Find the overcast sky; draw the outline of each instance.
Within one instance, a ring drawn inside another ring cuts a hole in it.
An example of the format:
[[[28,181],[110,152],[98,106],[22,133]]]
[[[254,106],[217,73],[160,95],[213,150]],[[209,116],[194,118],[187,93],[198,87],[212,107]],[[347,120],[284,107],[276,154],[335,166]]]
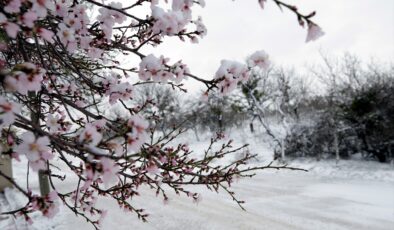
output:
[[[317,14],[314,19],[323,29],[327,35],[314,42],[305,43],[306,30],[298,25],[296,18],[292,12],[285,10],[281,12],[273,2],[269,1],[263,11],[259,6],[256,0],[206,0],[207,4],[205,8],[194,12],[195,16],[201,15],[208,30],[208,35],[198,44],[181,43],[177,38],[166,39],[166,42],[153,52],[157,54],[163,54],[170,57],[173,62],[181,59],[188,64],[192,72],[207,78],[211,78],[219,66],[222,58],[242,61],[248,55],[257,50],[263,50],[267,51],[275,64],[298,67],[319,60],[319,49],[330,55],[342,54],[347,51],[358,55],[366,60],[372,57],[385,62],[394,62],[394,0],[287,0],[286,2],[296,5],[302,13],[308,13],[316,9]]]

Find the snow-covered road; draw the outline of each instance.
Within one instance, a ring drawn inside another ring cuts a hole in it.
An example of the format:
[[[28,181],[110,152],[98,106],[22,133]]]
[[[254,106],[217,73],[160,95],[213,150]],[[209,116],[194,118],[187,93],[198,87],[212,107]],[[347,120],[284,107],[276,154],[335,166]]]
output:
[[[105,201],[100,204],[110,210],[103,225],[103,229],[115,230],[132,229],[186,229],[190,230],[215,229],[308,229],[369,230],[394,230],[394,184],[389,182],[333,179],[315,176],[309,173],[290,172],[262,173],[255,178],[242,180],[234,188],[239,197],[247,199],[245,206],[247,212],[243,211],[224,194],[218,194],[204,191],[202,203],[196,204],[186,198],[173,197],[169,203],[165,205],[148,190],[141,200],[135,201],[138,206],[146,208],[150,214],[149,223],[142,223],[133,215],[117,209],[114,203]],[[52,229],[92,229],[92,227],[81,219],[77,219],[71,212],[65,211],[62,217]]]
[[[333,160],[317,161],[310,159],[290,161],[291,166],[299,167],[310,170],[310,172],[286,171],[262,171],[254,178],[241,180],[232,187],[239,198],[246,201],[245,207],[247,211],[242,211],[225,192],[218,194],[203,188],[193,188],[195,192],[202,194],[202,201],[196,205],[191,199],[168,193],[170,200],[169,204],[164,204],[161,198],[156,197],[151,190],[140,188],[141,197],[133,201],[136,208],[145,208],[150,215],[147,223],[140,222],[134,213],[126,213],[118,208],[114,202],[109,200],[100,200],[98,206],[109,211],[101,229],[108,230],[154,230],[185,230],[222,230],[241,229],[250,230],[254,229],[291,230],[295,229],[312,230],[394,230],[394,169],[392,165],[369,161],[353,160],[341,161],[337,163]],[[36,212],[33,216],[34,224],[29,226],[20,218],[16,220],[0,218],[0,230],[91,230],[93,227],[67,209],[63,207],[54,219],[46,219]],[[26,203],[14,190],[10,190],[5,193],[5,198],[0,195],[0,211],[12,210]],[[26,160],[20,162],[14,162],[14,176],[20,185],[26,185]],[[260,161],[254,163],[263,164],[269,162],[270,152],[268,148],[258,145],[265,142],[259,141],[250,148],[262,154]],[[58,184],[57,189],[62,192],[68,192],[76,188],[76,179],[69,175],[66,181]],[[37,175],[31,173],[29,179],[31,189],[37,193],[38,187]],[[200,143],[195,149],[202,149],[205,143]],[[1,201],[8,200],[8,205]]]

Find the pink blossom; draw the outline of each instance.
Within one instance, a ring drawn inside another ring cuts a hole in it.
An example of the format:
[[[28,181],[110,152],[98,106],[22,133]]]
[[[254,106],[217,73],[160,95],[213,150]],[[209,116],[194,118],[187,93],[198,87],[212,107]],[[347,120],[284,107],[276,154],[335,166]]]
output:
[[[77,100],[76,102],[75,100],[75,105],[79,107],[80,108],[82,108],[86,106],[86,103],[82,100]]]
[[[196,31],[198,31],[198,34],[200,37],[201,38],[205,37],[207,33],[207,29],[202,20],[202,17],[199,16],[197,20],[193,21],[193,22],[196,26]]]
[[[54,38],[54,33],[51,31],[41,27],[39,28],[38,28],[37,32],[43,39],[52,44],[54,43],[53,36]]]
[[[129,100],[133,97],[134,93],[134,90],[132,85],[128,82],[124,82],[122,83],[117,83],[110,86],[108,92],[107,90],[107,94],[109,94],[109,100],[110,104],[114,104],[116,101],[120,99],[125,100]]]
[[[153,6],[152,9],[152,16],[155,20],[155,22],[152,29],[153,33],[156,34],[161,33],[170,36],[175,35],[184,29],[190,20],[190,18],[189,14],[185,14],[181,11],[170,11],[166,12],[161,8],[157,6]]]
[[[40,210],[44,216],[49,217],[47,218],[52,218],[58,213],[59,209],[58,195],[56,191],[53,191],[44,197],[39,197],[36,195],[32,196],[32,200],[30,206],[33,210]]]
[[[0,24],[3,24],[7,22],[7,18],[4,14],[0,12]]]
[[[149,125],[149,124],[142,116],[138,115],[133,115],[128,121],[128,127],[132,128],[132,132],[141,133],[145,132]]]
[[[259,3],[261,8],[264,9],[264,6],[267,0],[258,0],[258,4]]]
[[[151,174],[156,174],[160,173],[160,169],[159,168],[154,162],[150,162],[146,167],[146,171]]]
[[[103,170],[102,175],[102,179],[105,185],[108,185],[117,181],[117,174],[119,170],[119,168],[117,164],[112,160],[108,158],[101,158],[102,170]]]
[[[148,136],[145,132],[141,133],[132,132],[127,134],[127,145],[128,149],[135,151],[139,151],[142,146],[145,142],[147,140]]]
[[[16,38],[17,34],[18,33],[20,29],[19,25],[16,24],[12,22],[6,22],[4,25],[4,27],[9,37],[10,36],[12,38]]]
[[[51,0],[32,0],[30,1],[34,4],[33,5],[31,9],[36,13],[38,17],[46,17],[47,13],[47,10],[51,10],[52,11],[56,8]]]
[[[12,0],[4,7],[4,11],[11,14],[14,13],[18,13],[20,12],[20,8],[22,3],[21,0]]]
[[[72,29],[68,27],[63,23],[60,23],[58,26],[59,30],[57,33],[57,35],[64,46],[67,46],[70,42],[74,42],[75,40],[75,31]]]
[[[186,17],[190,19],[191,17],[191,8],[193,4],[193,0],[173,0],[172,5],[172,10],[175,11],[181,11],[185,16]]]
[[[171,73],[166,70],[165,69],[165,65],[168,61],[168,59],[163,57],[161,55],[159,59],[152,54],[149,55],[143,58],[139,66],[140,66],[139,73],[139,78],[142,80],[148,80],[152,79],[157,82],[165,82],[172,77],[172,73]]]
[[[106,210],[101,210],[100,215],[100,216],[97,222],[100,227],[102,224],[102,223],[106,217],[108,213],[108,211]]]
[[[92,47],[88,49],[88,56],[93,59],[95,59],[100,58],[103,53],[103,50],[98,48]]]
[[[98,145],[102,138],[102,134],[98,132],[96,127],[95,126],[91,124],[87,124],[84,129],[79,136],[79,142],[82,143],[86,144],[90,147],[94,147]]]
[[[28,160],[32,169],[35,171],[46,168],[45,163],[48,160],[53,158],[51,151],[49,138],[45,136],[37,138],[30,132],[25,132],[21,137],[23,142],[15,148],[15,152],[20,154],[24,154]]]
[[[247,60],[247,63],[250,68],[252,68],[257,66],[261,68],[262,69],[267,69],[270,65],[269,57],[267,53],[264,51],[257,51],[251,55]]]
[[[235,89],[237,85],[240,81],[245,81],[247,80],[249,76],[249,72],[247,68],[244,64],[234,61],[225,60],[221,60],[221,65],[217,71],[215,75],[216,80],[217,79],[221,79],[221,80],[218,84],[219,89],[221,93],[221,94],[225,95],[229,93]]]
[[[59,131],[61,128],[61,126],[59,122],[61,118],[57,115],[49,114],[47,117],[46,125],[48,129],[51,134],[59,132]]]
[[[101,119],[97,120],[91,123],[91,124],[97,128],[97,129],[101,129],[105,128],[105,127],[107,123],[108,122],[104,119]]]
[[[319,38],[325,34],[319,26],[313,23],[308,23],[308,31],[307,35],[306,42],[313,41],[317,40]]]
[[[56,15],[62,17],[66,17],[68,12],[69,6],[66,4],[69,2],[65,1],[64,2],[62,1],[57,1],[55,7],[55,11]]]
[[[185,75],[190,73],[190,72],[189,68],[184,64],[180,61],[179,61],[173,65],[171,69],[171,71],[174,75],[174,81],[177,83],[179,83],[188,76]]]
[[[7,90],[12,91],[16,91],[24,95],[27,95],[27,92],[31,91],[36,92],[40,91],[42,86],[43,76],[45,74],[45,70],[41,68],[37,68],[34,64],[27,62],[18,65],[18,69],[20,69],[23,71],[13,71],[12,74],[7,76],[5,80],[5,85]]]
[[[21,110],[20,109],[20,105],[14,102],[8,101],[4,98],[5,97],[0,96],[0,129],[1,129],[10,125],[15,122],[15,114],[20,114]]]
[[[101,22],[100,26],[104,33],[106,39],[110,40],[112,36],[112,28],[116,22],[120,24],[122,23],[126,20],[126,16],[118,11],[112,10],[105,8],[100,8],[99,10],[99,14],[97,18]],[[112,2],[111,4],[110,2],[110,6],[116,9],[120,9],[122,8],[122,4],[120,3],[116,3]]]
[[[23,22],[27,27],[32,28],[34,27],[34,24],[38,17],[36,13],[30,10],[31,11],[29,11],[24,14],[23,13],[22,20]]]
[[[123,147],[121,143],[124,143],[124,140],[122,137],[123,140],[120,140],[118,139],[107,142],[107,147],[112,151],[113,151],[114,154],[118,156],[122,155],[123,151]]]

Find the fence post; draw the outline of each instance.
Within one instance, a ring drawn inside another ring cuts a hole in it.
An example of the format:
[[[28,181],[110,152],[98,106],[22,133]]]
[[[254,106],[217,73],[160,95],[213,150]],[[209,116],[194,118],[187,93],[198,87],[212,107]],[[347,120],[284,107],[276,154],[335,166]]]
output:
[[[5,156],[0,154],[0,171],[6,175],[12,178],[12,162],[10,157],[9,156]],[[0,192],[5,191],[3,190],[7,187],[12,187],[12,183],[11,183],[6,179],[1,176],[0,177]]]

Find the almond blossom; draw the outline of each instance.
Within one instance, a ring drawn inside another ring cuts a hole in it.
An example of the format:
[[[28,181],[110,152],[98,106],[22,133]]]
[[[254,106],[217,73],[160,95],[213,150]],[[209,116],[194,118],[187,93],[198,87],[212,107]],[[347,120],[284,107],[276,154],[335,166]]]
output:
[[[49,130],[49,133],[53,134],[54,133],[58,133],[61,129],[60,121],[61,119],[59,115],[58,114],[54,115],[53,114],[49,114],[47,118],[46,125]]]
[[[105,35],[106,39],[110,40],[112,36],[112,28],[115,24],[116,23],[120,24],[124,22],[126,20],[126,16],[118,11],[112,10],[105,8],[100,8],[99,11],[100,14],[96,18],[101,22],[102,22],[100,26],[103,31]],[[122,4],[118,2],[113,2],[109,4],[109,6],[116,9],[120,9],[122,8]]]
[[[247,67],[243,64],[235,61],[223,60],[222,59],[221,64],[215,75],[216,80],[217,79],[221,79],[221,80],[218,84],[219,89],[221,93],[225,95],[229,93],[234,90],[239,82],[248,80],[249,76],[249,71]]]
[[[152,79],[157,82],[166,82],[172,75],[166,69],[165,65],[168,61],[168,59],[167,59],[162,56],[160,56],[160,58],[155,57],[152,53],[142,59],[139,66],[139,70],[138,74],[140,79],[146,81]]]
[[[319,26],[313,23],[308,23],[308,31],[307,35],[306,42],[314,41],[321,37],[325,34]]]
[[[133,115],[129,120],[127,126],[131,129],[131,133],[127,133],[127,145],[129,149],[135,151],[139,151],[142,145],[144,144],[148,137],[146,130],[148,128],[149,124],[145,119],[138,115]]]
[[[47,195],[43,198],[42,198],[38,196],[33,196],[31,206],[32,209],[41,211],[43,215],[49,218],[53,218],[59,211],[59,204],[58,199],[59,199],[58,195],[56,191],[52,191]]]
[[[53,32],[44,28],[41,27],[37,29],[37,33],[45,40],[50,43],[53,44],[54,42],[53,38],[54,34]]]
[[[152,32],[155,34],[163,34],[171,36],[176,34],[182,31],[190,20],[190,19],[189,15],[185,14],[181,11],[173,11],[171,10],[166,12],[161,8],[157,6],[153,6],[152,9],[152,16],[155,20],[155,22],[152,28]]]
[[[20,8],[22,4],[22,1],[20,0],[12,0],[4,7],[4,11],[8,13],[16,13],[20,12]]]
[[[179,83],[188,76],[185,75],[190,73],[190,72],[189,68],[184,64],[180,61],[176,62],[171,68],[172,69],[171,71],[174,75],[174,81],[177,83]]]
[[[34,24],[35,22],[38,18],[37,14],[34,12],[30,10],[31,11],[26,12],[22,17],[22,21],[27,27],[32,28],[34,27]]]
[[[265,3],[268,1],[266,0],[258,0],[258,4],[259,3],[261,8],[264,9]]]
[[[85,127],[85,128],[79,135],[79,139],[78,137],[79,142],[84,144],[90,147],[96,147],[101,140],[102,138],[102,134],[99,132],[97,130],[96,126],[95,126],[91,124],[87,124]]]
[[[5,22],[3,25],[5,29],[7,34],[12,38],[16,38],[17,35],[20,30],[20,28],[18,24],[11,22]]]
[[[270,66],[270,62],[268,54],[264,51],[257,51],[254,53],[247,59],[247,63],[250,68],[256,67],[257,66],[261,68],[262,69],[266,69]]]
[[[36,13],[38,17],[44,17],[47,15],[47,11],[49,10],[53,11],[55,8],[53,2],[50,0],[32,0],[31,2],[33,3],[32,10]]]
[[[117,177],[116,176],[119,170],[119,168],[115,163],[114,161],[108,158],[103,158],[99,161],[101,161],[102,169],[102,179],[104,184],[107,185],[111,183],[113,183],[117,181]]]
[[[28,92],[37,92],[41,90],[43,78],[46,70],[39,68],[34,64],[27,62],[17,65],[16,70],[6,77],[5,81],[6,89],[10,91],[16,91],[26,96]]]
[[[58,26],[59,28],[59,32],[58,30],[57,35],[64,46],[66,46],[70,44],[71,43],[75,42],[75,31],[67,26],[66,24],[62,23],[61,22]]]
[[[118,99],[125,100],[125,101],[130,100],[133,96],[134,92],[133,87],[129,82],[121,82],[123,83],[119,83],[112,85],[111,85],[110,89],[109,89],[107,94],[109,94],[109,100],[110,104],[114,104]]]
[[[6,100],[4,97],[0,96],[0,129],[1,129],[10,125],[15,122],[15,114],[19,114],[21,112],[20,107],[20,105],[14,102]]]
[[[30,167],[35,171],[46,168],[46,161],[53,158],[52,152],[50,146],[49,148],[50,143],[49,138],[45,136],[36,138],[34,134],[30,132],[25,132],[21,137],[22,143],[20,144],[14,149],[16,153],[25,155],[29,162]]]

